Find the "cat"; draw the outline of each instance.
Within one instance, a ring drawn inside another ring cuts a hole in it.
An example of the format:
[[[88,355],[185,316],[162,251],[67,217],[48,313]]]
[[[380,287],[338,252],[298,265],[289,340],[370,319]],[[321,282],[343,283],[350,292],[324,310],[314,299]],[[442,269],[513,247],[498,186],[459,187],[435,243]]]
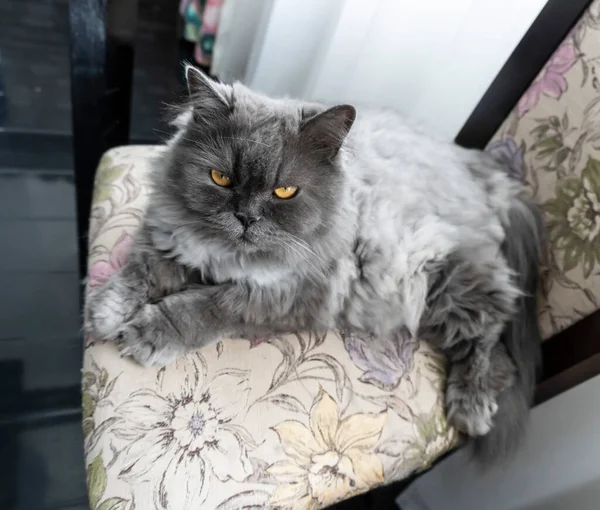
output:
[[[289,99],[272,99],[253,92],[241,84],[226,85],[213,81],[191,66],[186,71],[191,100],[177,118],[178,130],[152,174],[152,190],[144,219],[127,262],[105,285],[90,292],[85,309],[85,329],[93,338],[117,342],[122,353],[147,366],[165,365],[188,351],[225,337],[262,335],[270,333],[335,328],[372,335],[375,341],[402,329],[440,348],[450,361],[445,403],[449,423],[475,439],[476,451],[482,459],[496,459],[514,451],[524,431],[535,384],[541,338],[536,319],[536,294],[543,236],[541,213],[527,198],[523,185],[500,163],[486,153],[435,140],[407,126],[400,115],[388,110],[357,110],[349,105],[329,106]]]

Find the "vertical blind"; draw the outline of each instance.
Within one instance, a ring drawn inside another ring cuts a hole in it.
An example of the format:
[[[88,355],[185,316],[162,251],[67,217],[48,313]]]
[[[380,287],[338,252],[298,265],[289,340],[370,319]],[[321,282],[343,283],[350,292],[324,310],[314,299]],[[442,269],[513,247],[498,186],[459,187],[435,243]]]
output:
[[[213,72],[224,81],[239,80],[256,90],[275,96],[285,95],[334,103],[347,102],[360,105],[393,107],[412,119],[423,122],[445,138],[453,138],[544,5],[544,0],[226,0],[222,15],[220,29],[214,53]]]

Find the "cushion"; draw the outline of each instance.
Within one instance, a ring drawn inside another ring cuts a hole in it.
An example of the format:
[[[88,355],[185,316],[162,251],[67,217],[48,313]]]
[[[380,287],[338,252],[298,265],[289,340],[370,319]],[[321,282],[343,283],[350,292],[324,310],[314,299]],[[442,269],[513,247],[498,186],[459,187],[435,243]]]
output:
[[[317,509],[423,469],[456,444],[458,436],[445,422],[443,408],[445,365],[443,357],[424,343],[404,336],[379,343],[333,331],[323,336],[304,334],[254,340],[225,340],[193,352],[164,368],[144,369],[128,358],[120,358],[115,345],[90,342],[85,348],[83,376],[83,421],[90,506],[92,510],[157,509],[175,510],[265,508]],[[113,149],[104,155],[97,172],[90,227],[88,288],[101,285],[126,259],[145,206],[149,165],[165,148],[142,146]]]
[[[600,302],[600,105],[598,76],[600,69],[600,1],[595,0],[580,21],[553,55],[496,134],[488,150],[508,162],[515,173],[527,181],[536,200],[544,209],[548,231],[549,250],[544,282],[544,301],[540,311],[540,322],[544,337],[548,338],[597,310]]]

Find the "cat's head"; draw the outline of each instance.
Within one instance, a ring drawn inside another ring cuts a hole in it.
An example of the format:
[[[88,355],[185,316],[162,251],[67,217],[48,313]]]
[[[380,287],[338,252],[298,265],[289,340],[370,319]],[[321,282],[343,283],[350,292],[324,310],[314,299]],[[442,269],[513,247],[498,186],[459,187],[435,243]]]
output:
[[[339,164],[340,150],[355,118],[355,108],[345,105],[328,109],[323,106],[284,99],[276,100],[256,94],[239,84],[231,86],[216,83],[190,66],[186,71],[191,97],[190,109],[181,118],[181,130],[172,143],[167,166],[162,172],[161,195],[169,196],[169,209],[179,208],[180,220],[200,238],[217,243],[226,249],[248,253],[291,252],[303,250],[298,244],[311,244],[331,232],[339,215],[339,203],[345,189],[343,173]]]

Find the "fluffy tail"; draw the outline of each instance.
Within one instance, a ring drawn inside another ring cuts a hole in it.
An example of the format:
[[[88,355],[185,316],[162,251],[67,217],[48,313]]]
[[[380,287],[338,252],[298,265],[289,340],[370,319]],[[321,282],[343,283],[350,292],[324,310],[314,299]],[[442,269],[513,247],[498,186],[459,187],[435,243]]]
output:
[[[543,219],[540,210],[525,198],[519,196],[510,210],[506,227],[506,239],[503,251],[511,268],[515,273],[518,285],[523,293],[516,303],[516,314],[512,322],[507,325],[501,337],[501,345],[492,354],[490,367],[500,367],[512,364],[516,369],[514,384],[500,393],[498,397],[498,411],[494,419],[494,425],[488,434],[476,439],[474,445],[475,457],[485,463],[496,463],[506,458],[517,449],[524,435],[533,398],[541,355],[540,345],[541,337],[538,325],[537,308],[537,296],[544,235]]]

